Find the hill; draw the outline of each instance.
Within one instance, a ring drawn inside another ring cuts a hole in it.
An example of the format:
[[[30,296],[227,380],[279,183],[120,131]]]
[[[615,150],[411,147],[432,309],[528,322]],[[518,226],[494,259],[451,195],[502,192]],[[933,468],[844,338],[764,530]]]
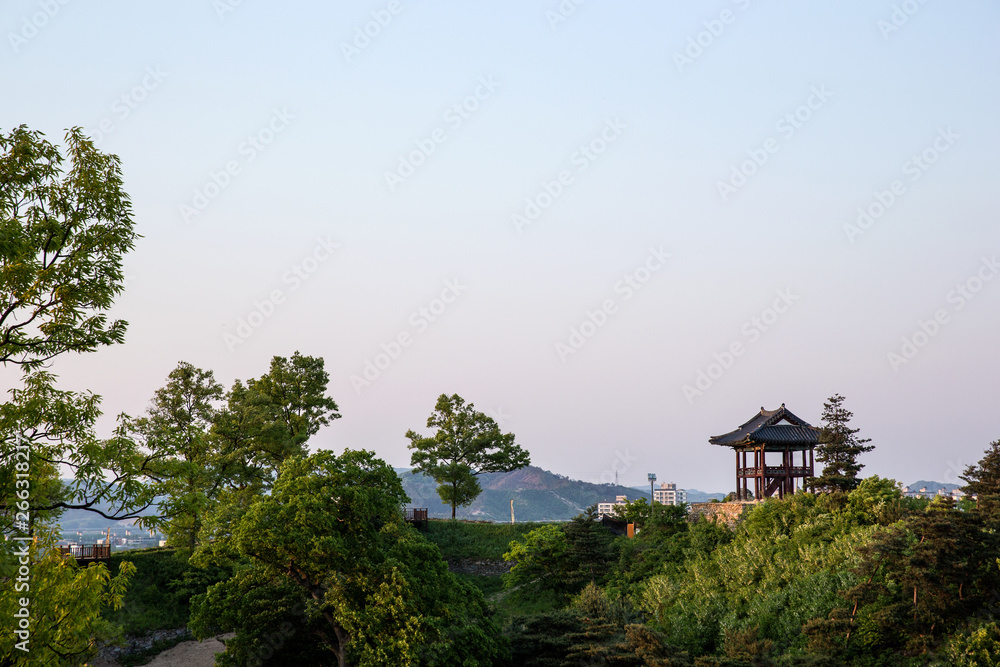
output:
[[[908,485],[909,491],[916,491],[922,488],[926,488],[930,491],[935,492],[939,489],[945,489],[945,491],[949,493],[956,489],[961,488],[962,484],[943,483],[939,482],[923,480],[920,480]]]
[[[626,495],[631,501],[641,497],[649,498],[649,494],[629,487],[610,484],[595,484],[572,479],[532,466],[508,473],[487,473],[479,476],[482,493],[472,504],[457,511],[457,518],[488,521],[510,522],[510,500],[514,499],[515,521],[568,521],[595,503],[615,500],[616,495]],[[451,518],[451,507],[442,503],[436,491],[437,486],[433,479],[423,474],[414,474],[407,468],[396,469],[413,507],[428,507],[431,518]]]

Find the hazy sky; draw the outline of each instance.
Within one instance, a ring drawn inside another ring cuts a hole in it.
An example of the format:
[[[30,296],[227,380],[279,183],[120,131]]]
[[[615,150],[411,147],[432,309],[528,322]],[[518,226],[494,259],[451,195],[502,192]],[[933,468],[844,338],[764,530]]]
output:
[[[175,0],[169,3],[9,0],[0,7],[1,130],[24,124],[60,141],[66,127],[84,126],[102,150],[120,155],[141,241],[126,261],[128,282],[113,314],[131,322],[125,345],[56,363],[65,386],[101,393],[106,414],[140,413],[180,359],[214,371],[223,384],[264,374],[273,355],[322,355],[343,417],[312,439],[314,448],[370,448],[395,466],[409,465],[406,429],[422,429],[439,393],[459,393],[513,432],[539,466],[580,479],[643,483],[648,471],[688,489],[725,490],[733,486],[733,454],[707,440],[780,403],[817,425],[825,398],[839,392],[876,451],[863,458],[866,474],[951,482],[999,436],[1000,298],[997,185],[1000,180],[1000,4],[994,1],[845,0],[838,3],[517,1],[487,3],[398,0],[354,3]]]

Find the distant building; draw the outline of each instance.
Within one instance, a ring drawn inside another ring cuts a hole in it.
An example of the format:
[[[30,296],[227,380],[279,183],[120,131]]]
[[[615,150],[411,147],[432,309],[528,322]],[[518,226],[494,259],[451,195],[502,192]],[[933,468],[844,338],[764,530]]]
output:
[[[622,495],[618,495],[615,502],[604,502],[598,503],[598,517],[599,519],[604,516],[614,516],[614,508],[620,506],[624,506],[628,501],[626,496]]]
[[[654,490],[653,497],[655,503],[666,505],[677,505],[687,502],[687,496],[686,491],[682,489],[678,489],[675,483],[666,483],[661,483],[659,489]]]
[[[932,499],[937,496],[949,496],[956,502],[966,496],[958,487],[950,491],[944,488],[932,489],[925,486],[915,489],[905,486],[902,490],[903,496],[911,498],[921,498]]]

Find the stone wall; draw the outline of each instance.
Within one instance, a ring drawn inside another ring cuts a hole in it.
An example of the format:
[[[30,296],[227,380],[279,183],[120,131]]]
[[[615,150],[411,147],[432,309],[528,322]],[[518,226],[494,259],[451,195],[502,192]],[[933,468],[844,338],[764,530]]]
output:
[[[699,517],[704,517],[710,521],[718,521],[726,524],[730,529],[734,529],[747,509],[753,506],[757,501],[748,501],[744,502],[714,503],[690,503],[688,521],[695,522]]]

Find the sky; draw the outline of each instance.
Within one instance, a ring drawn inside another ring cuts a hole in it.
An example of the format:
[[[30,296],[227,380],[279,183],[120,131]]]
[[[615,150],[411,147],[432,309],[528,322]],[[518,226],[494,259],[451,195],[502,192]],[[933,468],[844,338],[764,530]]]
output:
[[[827,397],[841,393],[861,436],[873,439],[863,474],[952,482],[1000,435],[996,395],[1000,355],[1000,228],[997,224],[1000,141],[1000,4],[993,1],[845,0],[839,3],[518,1],[485,3],[390,0],[351,3],[184,0],[162,3],[9,0],[0,7],[0,132],[24,124],[58,143],[68,127],[81,126],[102,151],[120,156],[140,240],[125,260],[126,285],[111,314],[130,322],[125,344],[54,362],[62,386],[103,396],[102,434],[110,435],[116,413],[140,414],[180,360],[211,370],[224,385],[264,374],[274,355],[321,355],[342,416],[311,439],[313,449],[367,448],[397,467],[409,466],[406,430],[422,431],[440,393],[459,394],[513,433],[538,466],[578,479],[642,484],[650,472],[685,489],[732,490],[733,455],[707,441],[780,404],[817,426]]]

